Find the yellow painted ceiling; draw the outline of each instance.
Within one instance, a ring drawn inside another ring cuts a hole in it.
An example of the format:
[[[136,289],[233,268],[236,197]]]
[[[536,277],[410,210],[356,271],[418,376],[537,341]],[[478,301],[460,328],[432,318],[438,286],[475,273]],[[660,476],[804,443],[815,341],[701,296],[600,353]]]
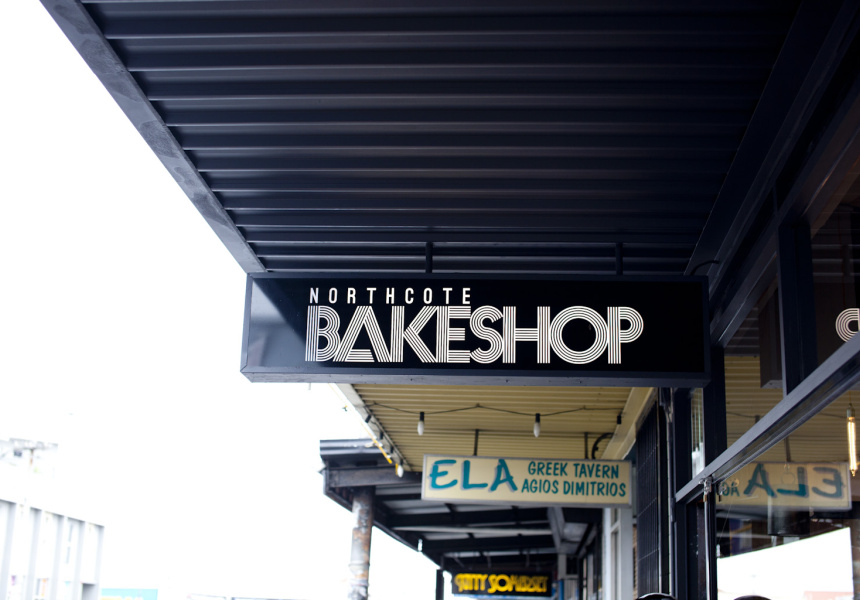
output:
[[[584,458],[587,448],[590,457],[592,445],[603,434],[612,434],[616,431],[618,415],[623,414],[631,388],[579,387],[455,386],[426,386],[357,384],[353,387],[401,453],[410,469],[420,471],[424,454],[473,455],[477,430],[477,454],[483,456],[519,456],[541,458]],[[541,432],[537,439],[533,433],[535,413],[541,413]],[[425,411],[425,434],[419,437],[417,430],[419,414]],[[609,439],[603,439],[595,456],[600,459]]]

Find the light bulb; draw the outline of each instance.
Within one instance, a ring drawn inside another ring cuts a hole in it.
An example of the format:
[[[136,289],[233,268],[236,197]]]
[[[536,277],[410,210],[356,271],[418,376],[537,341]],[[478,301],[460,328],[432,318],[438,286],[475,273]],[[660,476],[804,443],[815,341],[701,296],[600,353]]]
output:
[[[419,436],[423,436],[425,427],[424,414],[424,412],[420,412],[419,419],[417,426],[417,432]]]
[[[540,413],[536,413],[535,416],[535,420],[533,430],[535,438],[539,437],[541,428],[540,421]]]
[[[396,473],[398,477],[403,477],[404,472],[404,468],[401,464],[397,464],[396,467]]]
[[[853,406],[849,405],[847,412],[847,427],[849,450],[849,467],[853,477],[856,473],[858,466],[856,446],[856,433],[855,416]]]

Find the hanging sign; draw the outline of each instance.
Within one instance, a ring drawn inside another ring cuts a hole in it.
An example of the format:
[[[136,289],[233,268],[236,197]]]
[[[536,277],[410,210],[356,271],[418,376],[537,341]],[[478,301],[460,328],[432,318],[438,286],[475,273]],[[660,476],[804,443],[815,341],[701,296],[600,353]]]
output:
[[[708,380],[706,295],[703,278],[678,278],[658,281],[632,278],[481,279],[474,277],[433,276],[404,278],[296,277],[277,274],[250,274],[247,290],[242,372],[252,381],[304,381],[405,383],[459,383],[489,384],[702,385]]]
[[[552,597],[552,577],[550,572],[530,573],[492,572],[465,572],[452,575],[452,591],[455,596],[484,597]]]
[[[825,510],[849,510],[851,506],[851,480],[847,463],[751,463],[720,483],[718,498],[718,503],[742,506],[765,506]]]
[[[543,459],[425,455],[422,478],[422,499],[455,503],[487,503],[557,505],[592,507],[630,507],[632,490],[631,485],[630,463],[622,461],[584,460],[551,460]]]

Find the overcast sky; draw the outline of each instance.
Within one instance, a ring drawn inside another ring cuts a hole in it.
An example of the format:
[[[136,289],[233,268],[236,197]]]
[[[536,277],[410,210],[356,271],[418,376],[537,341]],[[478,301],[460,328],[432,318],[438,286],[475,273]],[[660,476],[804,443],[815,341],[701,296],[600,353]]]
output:
[[[3,117],[3,232],[0,238],[3,277],[0,316],[0,439],[14,437],[59,443],[57,473],[46,493],[64,510],[107,525],[102,583],[107,587],[158,587],[168,592],[325,599],[344,598],[352,523],[351,514],[323,496],[318,443],[321,438],[357,437],[361,426],[325,385],[250,384],[239,372],[245,275],[36,0],[9,1],[0,29],[4,91],[0,99]],[[411,580],[409,598],[433,598],[434,565],[375,531],[371,573],[371,597],[375,600],[402,599],[404,580]],[[8,469],[0,472],[0,497],[24,494],[43,497],[9,478]]]

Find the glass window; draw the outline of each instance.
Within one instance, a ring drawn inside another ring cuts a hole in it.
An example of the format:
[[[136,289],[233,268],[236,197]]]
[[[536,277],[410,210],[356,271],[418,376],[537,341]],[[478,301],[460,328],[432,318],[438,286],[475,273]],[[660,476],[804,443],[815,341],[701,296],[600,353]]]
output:
[[[727,445],[731,445],[775,406],[783,397],[782,383],[781,348],[777,284],[773,282],[763,294],[746,318],[725,349],[726,424],[727,428]]]
[[[860,160],[852,167],[838,188],[829,205],[812,226],[812,253],[818,360],[820,364],[857,332],[860,325],[860,245]]]
[[[814,598],[829,599],[854,598],[860,590],[860,563],[854,566],[851,540],[860,534],[860,521],[854,518],[852,485],[853,479],[849,469],[849,450],[847,416],[849,404],[860,402],[860,392],[849,392],[819,413],[759,458],[720,483],[717,510],[717,578],[720,598],[733,599],[741,595],[756,594],[773,600]]]
[[[691,461],[692,467],[691,472],[694,476],[703,470],[705,464],[704,429],[703,395],[702,388],[694,389],[691,396]]]

